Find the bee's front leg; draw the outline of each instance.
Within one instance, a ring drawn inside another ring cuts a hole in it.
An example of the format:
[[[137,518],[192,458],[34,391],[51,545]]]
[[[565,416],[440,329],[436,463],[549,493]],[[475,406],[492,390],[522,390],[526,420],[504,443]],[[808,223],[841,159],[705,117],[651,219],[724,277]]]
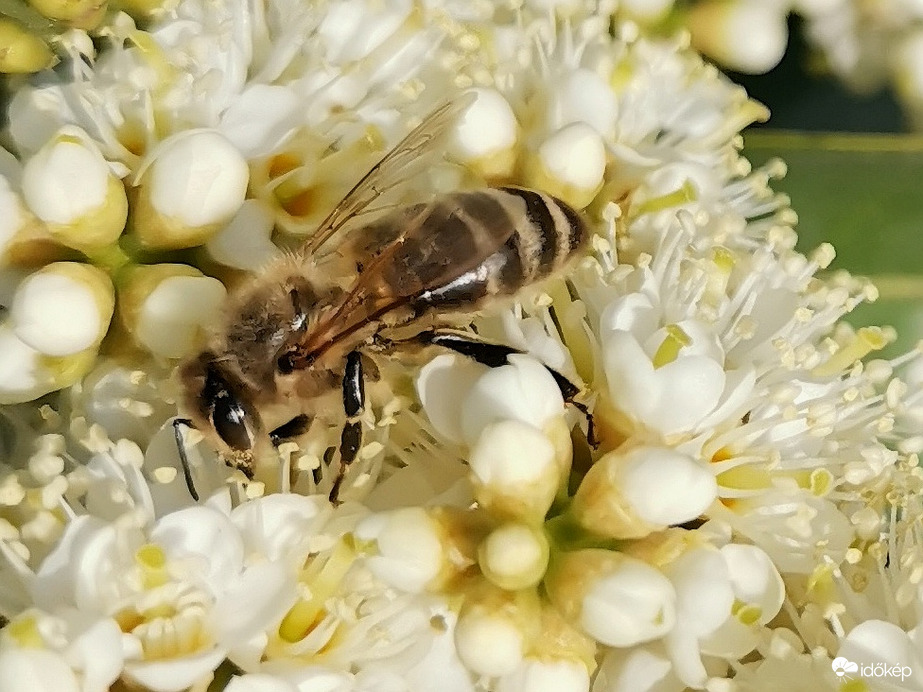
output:
[[[345,373],[343,379],[343,400],[346,422],[341,433],[340,454],[340,465],[330,493],[330,502],[337,503],[340,489],[349,465],[355,460],[362,443],[362,423],[359,417],[364,413],[365,397],[364,377],[361,356],[358,351],[353,351],[347,356]]]

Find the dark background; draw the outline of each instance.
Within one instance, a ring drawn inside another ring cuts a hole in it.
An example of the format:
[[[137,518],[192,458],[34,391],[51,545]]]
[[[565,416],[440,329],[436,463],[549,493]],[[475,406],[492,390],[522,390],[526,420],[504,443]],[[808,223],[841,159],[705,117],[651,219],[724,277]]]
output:
[[[892,93],[887,88],[870,95],[858,95],[850,91],[831,76],[815,74],[807,67],[812,62],[802,35],[800,19],[792,17],[789,22],[789,46],[781,63],[772,71],[764,75],[747,75],[730,72],[729,76],[736,82],[744,86],[752,97],[768,106],[772,114],[769,122],[755,127],[808,131],[887,132],[902,132],[907,130],[901,111]]]

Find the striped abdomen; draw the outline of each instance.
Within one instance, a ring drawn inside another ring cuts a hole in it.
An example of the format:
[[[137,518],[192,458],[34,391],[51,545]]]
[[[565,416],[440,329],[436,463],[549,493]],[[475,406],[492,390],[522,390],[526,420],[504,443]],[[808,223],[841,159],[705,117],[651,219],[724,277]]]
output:
[[[432,258],[428,265],[435,270],[431,282],[422,277],[428,289],[420,294],[416,303],[418,307],[464,307],[491,296],[513,295],[521,288],[551,275],[566,265],[585,246],[590,232],[581,215],[562,201],[541,192],[518,188],[491,188],[447,195],[425,210],[426,217],[421,223],[430,229],[418,234],[432,242],[426,253]],[[483,258],[477,264],[453,275],[445,268],[462,264],[469,257]]]

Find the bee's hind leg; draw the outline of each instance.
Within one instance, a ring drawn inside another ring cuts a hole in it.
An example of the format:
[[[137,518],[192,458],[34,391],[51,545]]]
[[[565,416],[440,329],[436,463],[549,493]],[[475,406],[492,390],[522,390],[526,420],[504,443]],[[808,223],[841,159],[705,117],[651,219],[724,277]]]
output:
[[[453,332],[427,331],[419,334],[415,339],[422,343],[440,346],[469,357],[489,367],[493,368],[508,364],[508,355],[523,354],[521,350],[500,344],[485,342],[469,336]],[[552,377],[560,391],[565,402],[575,407],[587,419],[587,442],[594,448],[598,447],[593,417],[586,405],[575,400],[581,390],[566,377],[554,369],[544,365],[546,369]]]
[[[331,501],[336,504],[342,483],[349,465],[354,461],[361,447],[362,439],[362,423],[359,418],[364,413],[365,401],[364,375],[361,356],[358,351],[353,351],[347,355],[346,367],[343,379],[343,400],[346,422],[341,433],[340,454],[340,465],[329,496]]]

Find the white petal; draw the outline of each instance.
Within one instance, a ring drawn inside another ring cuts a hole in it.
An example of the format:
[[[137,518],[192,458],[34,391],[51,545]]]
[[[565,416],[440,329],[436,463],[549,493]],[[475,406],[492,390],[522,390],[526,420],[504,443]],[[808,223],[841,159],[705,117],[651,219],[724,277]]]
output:
[[[475,444],[484,428],[492,422],[509,419],[522,421],[542,430],[552,419],[565,413],[564,402],[559,389],[547,369],[532,357],[524,355],[513,355],[508,357],[510,364],[488,370],[479,377],[466,396],[461,410],[461,426],[466,443],[471,447]]]
[[[592,690],[596,692],[682,692],[686,686],[671,674],[672,666],[662,647],[656,644],[625,649],[612,649],[606,655],[597,673]]]
[[[475,102],[460,116],[449,146],[450,153],[464,162],[512,147],[516,141],[518,124],[509,103],[500,93],[493,89],[479,88],[471,91],[477,96]]]
[[[606,136],[612,131],[617,111],[617,101],[615,93],[605,79],[591,70],[580,68],[567,73],[562,82],[551,89],[547,111],[547,129],[555,130],[576,123],[586,123],[601,135]]]
[[[226,687],[224,688],[225,692],[298,692],[298,688],[293,683],[271,675],[263,674],[247,674],[245,675],[232,677]]]
[[[83,131],[78,128],[70,126],[64,128],[33,157],[26,162],[23,171],[22,187],[23,195],[29,207],[39,218],[52,223],[69,224],[102,206],[106,200],[110,171],[105,159]]]
[[[356,528],[355,534],[360,540],[377,542],[378,553],[365,559],[369,569],[379,578],[391,585],[404,591],[419,592],[440,573],[443,562],[443,550],[438,524],[421,508],[407,508],[372,515],[361,522]]]
[[[297,124],[294,117],[302,112],[303,104],[297,93],[287,87],[258,84],[252,84],[236,97],[222,115],[218,129],[240,152],[245,158],[253,158],[267,155],[277,148],[294,130]]]
[[[586,632],[601,642],[616,647],[627,647],[658,638],[671,630],[676,622],[676,595],[672,584],[660,571],[641,561],[627,556],[621,556],[618,569],[595,580],[583,598],[582,606],[581,625]]]
[[[165,516],[159,520],[150,533],[150,539],[162,547],[169,560],[181,562],[187,559],[196,565],[195,576],[211,588],[213,594],[218,595],[230,580],[235,579],[241,572],[243,564],[243,542],[239,532],[227,516],[208,507],[195,506]]]
[[[292,560],[296,562],[303,561],[310,549],[310,538],[322,528],[322,524],[331,514],[331,505],[324,496],[304,496],[292,493],[275,493],[239,505],[231,512],[231,519],[238,528],[243,538],[245,549],[248,554],[256,553],[273,562]]]
[[[124,676],[154,692],[181,692],[214,671],[227,655],[223,649],[211,649],[195,655],[172,659],[151,662],[127,663]]]
[[[907,633],[896,625],[880,620],[868,620],[853,628],[848,634],[837,652],[837,657],[845,657],[850,661],[862,664],[884,663],[890,666],[910,666],[916,671],[923,660]],[[908,690],[920,688],[908,686]]]
[[[121,673],[123,666],[122,633],[116,622],[111,619],[101,619],[88,623],[82,623],[82,630],[71,642],[64,654],[65,658],[70,666],[81,673],[81,692],[106,692]],[[87,619],[86,615],[75,611],[73,616],[68,618],[70,628],[78,623]]]
[[[437,432],[453,442],[462,442],[461,409],[475,381],[488,368],[469,359],[449,354],[441,354],[432,359],[420,369],[416,382],[416,390],[427,416]]]
[[[540,660],[527,658],[515,672],[501,677],[497,685],[497,692],[588,692],[590,688],[590,676],[584,664],[574,660]]]
[[[780,610],[785,597],[785,587],[781,576],[768,555],[761,549],[755,546],[739,544],[730,544],[722,547],[720,551],[726,562],[736,598],[743,603],[759,606],[761,612],[759,623],[765,624],[775,617]]]
[[[33,597],[37,606],[52,611],[64,605],[72,605],[91,613],[103,613],[117,593],[118,578],[123,567],[120,561],[143,540],[140,532],[119,531],[115,526],[91,516],[79,516],[68,523],[64,533],[53,550],[42,562],[33,585]]]
[[[523,634],[512,621],[499,614],[493,615],[486,612],[477,612],[464,615],[458,620],[455,631],[455,642],[459,657],[471,670],[478,674],[493,677],[510,673],[518,667],[522,661],[525,643]]]
[[[252,271],[260,270],[282,253],[271,240],[274,223],[273,211],[262,200],[248,199],[242,205],[231,221],[221,230],[207,241],[206,247],[210,255],[217,261],[227,266]]]
[[[222,647],[233,653],[236,646],[243,646],[250,640],[281,620],[295,602],[297,595],[295,572],[283,564],[263,562],[247,568],[216,601],[212,615],[212,623]]]
[[[32,400],[57,388],[50,373],[42,367],[41,354],[21,341],[8,324],[0,324],[0,403],[4,404],[19,403]]]
[[[11,692],[81,692],[76,676],[60,655],[41,649],[10,648],[0,649],[0,690]]]
[[[652,524],[662,526],[679,524],[697,517],[708,508],[717,496],[717,483],[714,475],[708,467],[692,458],[667,448],[641,447],[630,452],[617,462],[621,489],[632,508],[639,517]]]

